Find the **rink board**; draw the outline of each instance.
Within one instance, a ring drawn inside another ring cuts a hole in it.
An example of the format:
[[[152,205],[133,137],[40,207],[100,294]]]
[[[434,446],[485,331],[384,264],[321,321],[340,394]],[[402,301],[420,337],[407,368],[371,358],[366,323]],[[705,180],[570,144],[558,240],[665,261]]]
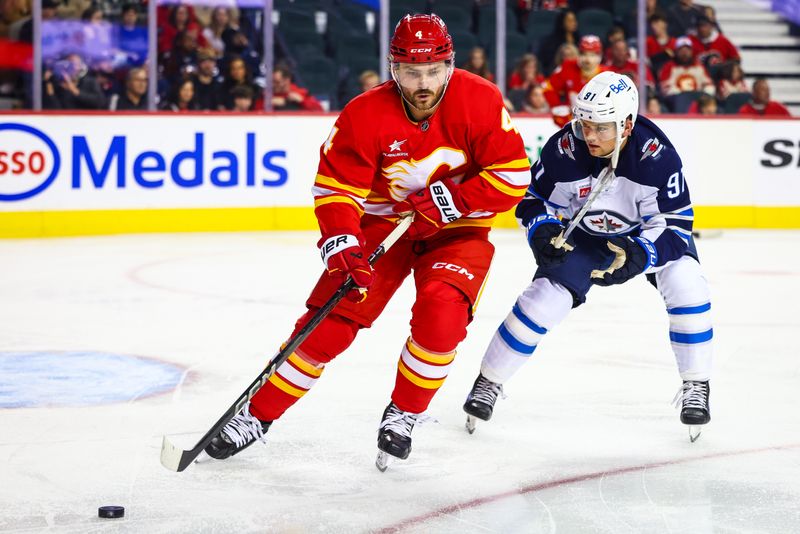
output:
[[[230,115],[184,114],[180,115],[12,114],[0,118],[0,237],[18,237],[184,231],[302,230],[315,228],[310,190],[316,171],[320,145],[326,140],[336,115]],[[797,120],[694,119],[678,118],[657,121],[680,151],[695,208],[697,228],[800,228],[800,139]],[[515,117],[532,161],[556,129],[548,118]],[[499,219],[497,226],[512,227],[516,224],[510,212]]]

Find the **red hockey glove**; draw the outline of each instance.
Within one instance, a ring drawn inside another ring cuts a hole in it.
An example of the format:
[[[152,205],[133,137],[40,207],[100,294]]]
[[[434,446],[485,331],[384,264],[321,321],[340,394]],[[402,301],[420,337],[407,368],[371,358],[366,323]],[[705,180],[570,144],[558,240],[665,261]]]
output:
[[[432,236],[447,224],[469,213],[458,191],[458,186],[448,178],[437,182],[410,195],[403,201],[394,206],[395,213],[402,214],[410,212],[416,212],[415,218],[407,232],[408,237],[412,239],[422,239]]]
[[[347,299],[357,302],[361,302],[366,299],[368,289],[374,281],[374,272],[368,261],[368,255],[364,249],[364,242],[363,237],[357,237],[351,234],[343,234],[327,237],[323,237],[320,241],[320,251],[322,259],[330,275],[341,278],[342,282],[350,275],[358,289],[348,292]]]

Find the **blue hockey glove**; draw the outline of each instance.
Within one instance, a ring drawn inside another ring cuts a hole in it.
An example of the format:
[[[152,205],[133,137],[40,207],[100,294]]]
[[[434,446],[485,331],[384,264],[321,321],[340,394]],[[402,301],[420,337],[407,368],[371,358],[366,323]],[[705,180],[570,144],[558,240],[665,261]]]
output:
[[[638,237],[613,237],[608,239],[607,247],[618,255],[606,271],[592,271],[592,280],[596,285],[607,286],[621,284],[642,273],[657,262],[658,257],[655,247],[651,241]]]
[[[532,219],[529,223],[527,229],[527,236],[529,244],[532,250],[536,261],[539,266],[547,268],[562,264],[566,259],[567,253],[575,247],[571,235],[562,247],[555,247],[552,242],[556,237],[560,235],[564,228],[559,219],[552,215],[546,214],[542,214]]]

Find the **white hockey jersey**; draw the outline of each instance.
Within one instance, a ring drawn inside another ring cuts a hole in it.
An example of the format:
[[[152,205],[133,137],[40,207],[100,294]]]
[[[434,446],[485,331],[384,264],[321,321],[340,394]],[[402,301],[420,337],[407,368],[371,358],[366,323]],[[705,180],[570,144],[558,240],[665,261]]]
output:
[[[690,247],[693,218],[693,211],[680,159],[674,147],[664,133],[648,119],[640,116],[637,120],[629,140],[621,152],[614,179],[606,190],[598,196],[575,230],[600,238],[618,235],[640,236],[654,243],[658,256],[656,267],[677,259],[684,255]],[[595,157],[590,154],[585,142],[574,135],[571,126],[567,125],[549,139],[542,150],[540,159],[532,166],[532,181],[525,196],[516,209],[516,214],[525,226],[536,216],[547,213],[569,220],[578,212],[589,195],[602,169],[608,165],[608,159]]]

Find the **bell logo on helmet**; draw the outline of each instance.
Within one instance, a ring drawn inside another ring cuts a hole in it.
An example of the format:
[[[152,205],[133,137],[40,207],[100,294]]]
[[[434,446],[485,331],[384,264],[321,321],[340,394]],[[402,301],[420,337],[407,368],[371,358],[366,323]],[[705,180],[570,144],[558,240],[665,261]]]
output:
[[[610,84],[608,88],[616,94],[624,91],[628,89],[629,87],[623,78],[620,78],[616,84]]]

